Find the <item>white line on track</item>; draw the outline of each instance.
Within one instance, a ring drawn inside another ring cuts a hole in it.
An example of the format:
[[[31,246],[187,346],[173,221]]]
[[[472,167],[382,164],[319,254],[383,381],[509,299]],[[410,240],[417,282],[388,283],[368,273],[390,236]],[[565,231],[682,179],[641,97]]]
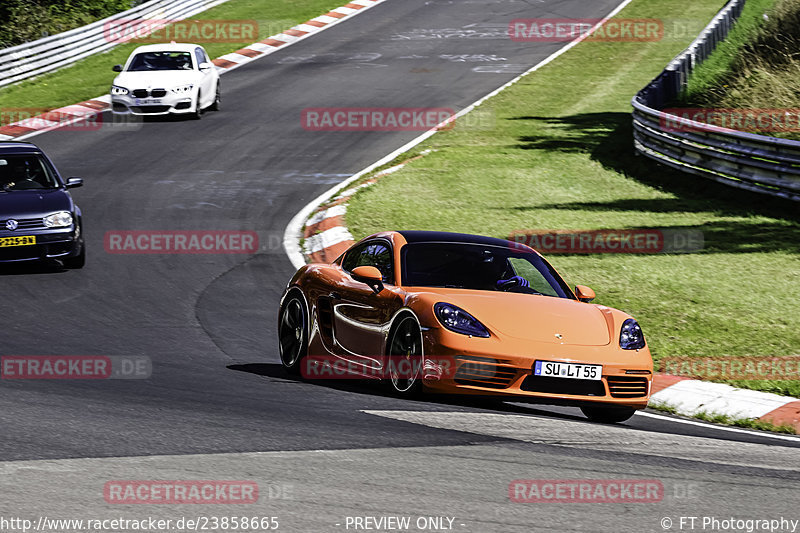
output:
[[[739,428],[707,423],[700,421],[689,420],[662,415],[657,414],[644,411],[637,411],[635,415],[661,420],[695,426],[704,427],[710,429],[745,434],[753,436],[783,440],[800,443],[800,437],[796,437],[788,435],[784,435],[767,432],[753,431]]]

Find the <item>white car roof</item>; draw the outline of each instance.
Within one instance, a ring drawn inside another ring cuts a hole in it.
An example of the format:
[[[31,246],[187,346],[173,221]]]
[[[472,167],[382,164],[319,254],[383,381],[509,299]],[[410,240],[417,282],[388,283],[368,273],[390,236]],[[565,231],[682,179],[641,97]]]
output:
[[[147,52],[193,52],[197,47],[201,47],[200,45],[188,43],[164,43],[162,44],[151,44],[138,47],[133,51],[131,55]]]

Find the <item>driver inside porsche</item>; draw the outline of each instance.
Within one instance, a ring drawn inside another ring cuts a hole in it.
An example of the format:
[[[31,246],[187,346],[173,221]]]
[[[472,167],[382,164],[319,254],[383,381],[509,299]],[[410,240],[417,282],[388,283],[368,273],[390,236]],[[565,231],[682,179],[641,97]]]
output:
[[[528,288],[530,285],[527,279],[521,276],[517,275],[513,267],[505,257],[496,257],[490,250],[484,250],[482,255],[481,268],[482,272],[485,276],[484,279],[495,280],[492,288],[501,291],[509,291],[518,288]]]

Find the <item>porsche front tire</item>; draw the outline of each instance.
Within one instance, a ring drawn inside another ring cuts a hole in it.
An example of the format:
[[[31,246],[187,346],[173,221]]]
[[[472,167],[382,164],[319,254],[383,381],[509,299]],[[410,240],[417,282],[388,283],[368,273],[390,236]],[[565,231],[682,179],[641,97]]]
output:
[[[307,353],[308,347],[308,315],[303,297],[295,290],[287,298],[281,308],[278,327],[280,356],[282,365],[287,372],[294,375],[300,374],[301,365]]]
[[[591,406],[584,406],[580,408],[586,417],[595,422],[609,424],[623,422],[627,420],[633,416],[636,410],[629,407],[613,407]]]
[[[416,320],[410,314],[402,317],[393,329],[389,339],[387,363],[387,378],[393,392],[404,397],[413,397],[422,392],[422,370],[423,358],[421,330]]]

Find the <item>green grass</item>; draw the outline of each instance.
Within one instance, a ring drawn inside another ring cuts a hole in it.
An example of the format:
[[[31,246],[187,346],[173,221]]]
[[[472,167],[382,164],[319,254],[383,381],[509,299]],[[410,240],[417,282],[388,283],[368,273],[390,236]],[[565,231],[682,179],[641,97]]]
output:
[[[786,425],[777,426],[771,423],[757,420],[758,419],[739,418],[735,418],[727,415],[714,413],[699,412],[694,414],[692,417],[708,422],[725,425],[731,425],[739,427],[780,433],[793,434],[798,434],[792,426]]]
[[[633,153],[630,99],[694,38],[645,43],[583,43],[490,100],[478,109],[494,126],[480,128],[461,125],[437,134],[414,150],[414,154],[430,148],[433,152],[362,190],[350,201],[347,224],[357,238],[385,229],[434,229],[507,237],[513,230],[536,229],[664,228],[701,230],[706,238],[702,253],[678,255],[549,255],[549,259],[570,283],[591,285],[599,295],[596,302],[625,310],[640,319],[655,359],[667,356],[770,356],[800,354],[800,282],[800,227],[796,205],[669,170]],[[666,18],[678,11],[688,19],[710,20],[725,2],[718,0],[636,0],[618,16],[628,18]],[[784,394],[800,394],[800,382],[792,381],[780,390]],[[759,388],[766,383],[747,382],[739,385]]]
[[[0,110],[30,108],[46,110],[53,109],[106,94],[116,74],[111,69],[114,64],[123,64],[138,43],[126,43],[115,47],[108,52],[90,57],[71,66],[43,76],[0,89]],[[346,3],[339,0],[231,0],[212,9],[194,16],[192,20],[255,20],[258,24],[258,41]],[[249,39],[241,43],[196,43],[203,45],[212,59],[241,48],[255,40]]]
[[[797,109],[800,105],[800,4],[795,0],[748,0],[740,18],[730,35],[705,62],[696,69],[678,103],[684,107],[766,109]],[[776,136],[800,140],[800,134],[796,131],[783,132],[765,132]]]

